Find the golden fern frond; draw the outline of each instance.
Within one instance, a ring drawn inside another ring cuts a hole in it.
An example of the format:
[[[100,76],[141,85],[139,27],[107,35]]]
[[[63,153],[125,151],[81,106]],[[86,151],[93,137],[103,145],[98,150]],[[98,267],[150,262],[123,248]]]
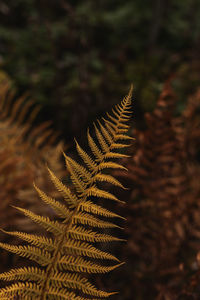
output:
[[[116,186],[120,187],[124,189],[126,189],[119,181],[112,176],[107,174],[103,174],[99,173],[100,174],[97,174],[95,178],[97,180],[95,181],[103,182],[107,182]]]
[[[90,258],[95,258],[99,259],[119,261],[116,257],[109,253],[105,252],[102,251],[96,248],[89,243],[76,240],[68,239],[64,246],[66,253],[66,254],[70,254],[78,256],[86,256]]]
[[[121,227],[115,224],[110,222],[104,221],[93,216],[84,212],[80,212],[75,216],[74,216],[73,220],[73,224],[83,224],[83,225],[87,224],[93,227],[106,228],[121,228]]]
[[[88,129],[88,143],[92,151],[96,158],[96,161],[98,161],[102,159],[103,158],[103,154],[96,144],[92,137],[91,138],[90,134]]]
[[[104,217],[117,218],[125,219],[125,218],[106,209],[100,206],[95,204],[90,201],[82,201],[84,202],[80,203],[80,210],[99,215]]]
[[[25,209],[18,207],[13,207],[15,208],[21,212],[26,216],[28,217],[34,222],[38,224],[48,231],[56,235],[58,235],[62,232],[64,228],[62,224],[61,224],[57,221],[51,221],[48,217],[44,217],[36,214],[26,209]]]
[[[95,203],[97,198],[123,202],[114,195],[104,189],[103,182],[124,188],[114,177],[104,173],[107,169],[124,168],[121,164],[112,161],[126,156],[118,151],[127,146],[126,141],[131,140],[126,134],[129,128],[126,124],[130,117],[132,89],[127,96],[119,105],[115,106],[112,116],[108,113],[108,120],[103,119],[94,125],[96,141],[90,134],[88,129],[87,138],[92,154],[88,154],[75,140],[78,157],[82,159],[83,165],[64,154],[67,168],[70,174],[72,188],[66,187],[56,175],[48,168],[51,181],[63,198],[62,202],[48,195],[35,185],[34,186],[41,200],[50,206],[58,214],[59,220],[52,220],[48,217],[39,215],[24,208],[15,208],[50,233],[50,237],[25,233],[20,231],[4,232],[20,238],[28,244],[19,246],[0,243],[0,247],[28,258],[36,262],[37,266],[12,269],[8,272],[0,274],[0,279],[10,281],[18,281],[4,288],[0,292],[1,299],[13,299],[17,296],[24,299],[36,299],[40,300],[55,299],[74,299],[78,300],[91,299],[91,297],[106,298],[116,293],[98,290],[82,273],[106,273],[122,265],[116,257],[109,253],[100,250],[93,245],[99,242],[124,241],[112,235],[98,232],[104,228],[121,228],[117,225],[104,219],[109,218],[124,218]],[[117,262],[113,265],[107,264],[107,260]],[[104,261],[104,264],[98,263],[97,260]]]
[[[10,252],[18,254],[20,256],[25,257],[37,262],[39,264],[43,266],[47,265],[51,257],[50,253],[48,251],[42,250],[36,247],[30,246],[18,246],[6,244],[7,243],[1,243],[0,241],[0,247]]]
[[[125,240],[109,235],[105,234],[101,234],[97,232],[87,229],[81,226],[77,226],[73,225],[66,235],[74,239],[86,241],[93,242],[104,242],[119,241],[123,241]]]
[[[72,208],[76,206],[78,202],[78,199],[76,195],[72,193],[70,189],[65,186],[55,175],[48,167],[47,169],[50,175],[50,177],[53,183],[59,192],[60,192],[64,199],[67,203],[70,208]]]
[[[55,247],[53,243],[53,240],[44,236],[34,235],[35,234],[30,234],[23,232],[14,231],[12,232],[6,231],[1,229],[1,231],[8,234],[12,236],[14,236],[23,240],[27,242],[40,248],[45,248],[50,251],[54,249]]]
[[[62,204],[58,201],[47,195],[42,191],[34,184],[34,186],[40,197],[46,204],[50,205],[61,218],[66,218],[69,214],[70,211],[68,210],[66,206]]]

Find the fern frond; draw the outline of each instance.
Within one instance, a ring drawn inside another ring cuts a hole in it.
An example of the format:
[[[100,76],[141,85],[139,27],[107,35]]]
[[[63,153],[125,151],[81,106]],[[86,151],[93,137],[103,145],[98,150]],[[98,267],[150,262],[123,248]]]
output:
[[[125,220],[125,218],[104,208],[91,202],[92,201],[82,201],[84,202],[80,203],[80,210],[95,214],[105,217],[116,218],[120,218]]]
[[[112,144],[114,136],[115,135],[110,134],[106,129],[101,123],[98,119],[98,123],[100,127],[102,134],[104,138],[104,140],[107,140],[107,142],[109,145]]]
[[[93,196],[97,197],[102,198],[113,200],[120,203],[124,203],[124,202],[118,199],[112,194],[106,191],[100,189],[96,187],[92,186],[91,188],[87,189],[87,196]]]
[[[71,180],[78,194],[82,195],[85,191],[87,187],[87,185],[82,179],[80,175],[74,170],[73,165],[70,161],[70,160],[67,159],[67,157],[65,157],[66,160],[66,164],[68,169],[70,173]]]
[[[71,238],[84,241],[93,242],[102,242],[121,241],[126,241],[118,238],[110,235],[102,234],[96,232],[85,228],[80,226],[76,226],[74,225],[69,230],[67,236],[69,236]]]
[[[24,298],[20,298],[27,300],[38,299],[38,297],[40,297],[41,292],[41,288],[39,284],[28,282],[24,283],[20,282],[17,283],[12,285],[8,287],[4,288],[0,291],[0,295],[1,299],[14,299],[13,296],[18,295]],[[75,293],[71,292],[67,292],[66,289],[62,289],[50,287],[47,292],[46,290],[45,293],[45,297],[53,297],[53,299],[66,300],[72,299],[73,300],[83,300],[85,299],[81,297],[77,297]]]
[[[103,154],[96,144],[92,137],[90,136],[89,129],[88,130],[87,135],[88,139],[88,143],[91,149],[91,150],[96,158],[97,162],[98,161],[102,160],[103,156]]]
[[[130,145],[118,143],[115,143],[111,145],[111,149],[117,149],[129,147]]]
[[[112,158],[120,159],[121,158],[126,158],[130,156],[124,154],[113,152],[108,152],[105,156],[107,159]]]
[[[10,281],[19,280],[26,281],[24,280],[33,281],[41,281],[45,274],[45,271],[35,267],[24,267],[22,268],[11,269],[10,271],[0,274],[0,279],[3,280]]]
[[[66,256],[62,256],[62,257],[58,262],[58,264],[62,271],[63,270],[67,270],[77,272],[96,273],[106,273],[111,271],[125,263],[121,263],[113,266],[104,266],[95,264],[80,257]]]
[[[19,246],[0,243],[0,247],[9,251],[36,261],[39,267],[27,267],[16,269],[0,274],[0,279],[17,282],[0,290],[0,299],[13,299],[17,298],[29,300],[36,299],[40,300],[55,299],[81,300],[97,298],[106,298],[116,293],[99,290],[88,281],[81,273],[106,273],[122,265],[116,257],[109,253],[99,250],[92,243],[106,242],[125,241],[112,235],[98,232],[103,228],[122,228],[119,226],[104,219],[107,218],[124,218],[93,202],[99,198],[112,200],[117,202],[124,203],[111,193],[105,190],[102,183],[99,188],[99,183],[106,182],[124,188],[120,182],[112,176],[103,173],[109,169],[127,169],[118,163],[112,161],[123,158],[128,156],[118,152],[120,148],[126,147],[126,141],[131,140],[126,134],[128,127],[125,123],[130,117],[131,92],[120,104],[113,109],[113,117],[108,113],[108,120],[103,119],[95,124],[96,141],[90,134],[88,129],[87,138],[92,154],[88,154],[75,140],[78,157],[83,160],[83,165],[65,154],[64,156],[72,184],[71,188],[66,187],[50,168],[47,168],[51,181],[63,198],[62,202],[47,194],[34,184],[36,190],[41,200],[50,206],[59,216],[59,220],[52,220],[48,217],[39,215],[24,208],[14,207],[19,211],[50,233],[50,237],[25,233],[20,231],[3,232],[21,239],[29,244]],[[37,141],[38,146],[43,142],[43,138],[38,136]],[[106,265],[107,260],[117,262],[113,265]],[[103,260],[105,264],[96,263],[96,259]],[[45,138],[49,135],[51,131],[46,131]],[[16,106],[12,116],[18,108]],[[34,135],[40,134],[36,131]]]
[[[100,173],[95,176],[95,181],[103,182],[107,182],[116,186],[120,187],[124,189],[126,189],[119,181],[112,176],[111,175],[103,174]]]
[[[35,261],[39,264],[43,266],[48,265],[49,262],[51,258],[51,256],[49,252],[32,246],[20,246],[10,245],[5,243],[1,243],[0,241],[0,247],[10,252],[18,254],[20,256],[28,258]]]
[[[12,236],[18,237],[19,238],[31,244],[41,248],[46,248],[46,250],[53,251],[51,250],[55,249],[55,245],[53,244],[53,240],[44,236],[41,236],[32,234],[28,234],[24,232],[12,231],[11,232],[7,231],[1,229],[1,231]]]
[[[52,221],[47,217],[40,216],[26,209],[20,208],[21,207],[16,207],[12,206],[15,208],[31,219],[36,223],[43,227],[48,231],[54,233],[52,234],[58,235],[62,233],[64,228],[63,225],[56,221]]]
[[[95,124],[94,124],[96,135],[99,143],[101,147],[102,152],[105,153],[109,152],[109,146],[106,142],[105,139]]]
[[[104,122],[107,129],[107,130],[112,137],[114,137],[115,133],[116,127],[113,123],[108,120],[104,118],[101,119],[104,121]]]
[[[102,251],[96,248],[89,243],[76,240],[68,239],[65,245],[64,246],[65,249],[67,254],[77,255],[82,256],[86,256],[90,258],[102,259],[107,260],[114,260],[119,262],[119,260],[114,256],[109,253],[105,252]]]
[[[54,199],[48,196],[42,191],[34,184],[34,187],[38,193],[38,194],[43,201],[47,204],[50,205],[61,218],[65,218],[69,215],[70,211],[67,208],[67,207]]]
[[[75,139],[77,151],[78,152],[80,156],[83,160],[90,170],[90,171],[94,172],[97,168],[98,166],[96,162],[82,149],[76,140]]]
[[[91,172],[88,172],[86,168],[81,165],[71,158],[65,155],[67,154],[63,153],[65,158],[66,164],[67,165],[69,164],[74,171],[75,172],[79,175],[79,177],[83,179],[84,182],[88,184],[89,183],[91,182],[92,176],[90,173]]]
[[[62,195],[63,196],[65,201],[66,201],[70,208],[72,208],[76,206],[78,202],[78,199],[75,194],[72,193],[70,189],[65,186],[55,175],[48,167],[47,169],[50,175],[50,177],[55,186]]]
[[[116,169],[122,169],[128,171],[128,169],[121,165],[113,162],[102,162],[101,164],[100,162],[99,169],[100,170],[102,170],[107,168]]]
[[[93,227],[104,228],[120,228],[121,230],[121,227],[117,225],[110,222],[103,221],[100,219],[96,218],[93,216],[89,214],[80,212],[75,216],[74,216],[73,220],[73,224],[80,224],[85,225],[85,224],[89,225]]]
[[[119,140],[133,140],[135,139],[131,137],[126,135],[121,134],[117,134],[119,135],[116,135],[116,138]]]

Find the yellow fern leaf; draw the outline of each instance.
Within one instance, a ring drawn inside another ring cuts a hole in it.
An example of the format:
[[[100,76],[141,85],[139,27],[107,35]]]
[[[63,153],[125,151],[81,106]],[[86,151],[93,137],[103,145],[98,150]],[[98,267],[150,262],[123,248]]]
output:
[[[51,276],[51,281],[54,281],[57,286],[61,286],[63,285],[69,288],[73,289],[77,289],[82,291],[83,293],[88,294],[93,296],[102,297],[107,297],[113,294],[114,293],[108,293],[97,289],[85,278],[78,274],[57,272]]]
[[[92,188],[87,189],[87,195],[90,196],[94,196],[100,198],[104,198],[108,199],[113,200],[120,203],[124,203],[125,202],[120,200],[112,194],[106,191],[100,189],[94,186],[90,187]]]
[[[69,254],[81,256],[86,256],[90,258],[94,258],[98,259],[119,261],[116,257],[111,254],[100,250],[96,248],[89,243],[77,240],[68,239],[65,244],[64,247],[67,255],[68,254]]]
[[[12,236],[18,237],[19,238],[31,244],[41,248],[45,248],[47,250],[52,251],[54,248],[55,250],[55,245],[53,244],[53,240],[49,238],[42,236],[32,234],[28,234],[24,232],[20,232],[16,231],[9,232],[1,229],[1,231]]]
[[[123,263],[118,264],[113,266],[103,266],[95,264],[80,257],[67,256],[63,256],[58,262],[58,264],[61,269],[62,270],[66,270],[79,272],[96,273],[104,273],[109,272],[122,265]]]
[[[68,236],[71,238],[84,241],[93,242],[103,242],[120,241],[125,241],[124,239],[120,239],[110,235],[102,234],[95,232],[91,230],[86,229],[83,227],[74,225],[74,226],[71,227],[68,232],[67,235]]]
[[[103,136],[95,124],[94,124],[96,135],[99,143],[101,147],[101,149],[103,153],[107,153],[109,151],[109,147],[105,140]]]
[[[96,170],[97,166],[97,165],[93,159],[81,148],[76,140],[75,139],[77,151],[85,163],[92,172],[94,172]]]
[[[37,262],[39,264],[43,266],[48,265],[49,262],[51,258],[51,256],[49,252],[35,247],[29,246],[20,246],[10,245],[5,243],[1,243],[0,241],[0,247],[10,252],[18,254],[19,256],[26,257]]]
[[[63,196],[66,202],[68,203],[69,207],[73,207],[72,208],[76,206],[78,202],[77,196],[73,194],[70,189],[65,186],[55,175],[48,167],[47,169],[50,175],[51,179],[55,186],[58,190]]]
[[[93,227],[104,228],[120,228],[121,230],[121,227],[113,223],[104,221],[93,216],[89,214],[81,212],[80,212],[74,216],[73,219],[73,224],[79,224],[86,225],[86,224]]]
[[[112,176],[111,175],[103,174],[100,173],[95,176],[95,181],[103,182],[107,182],[114,185],[124,189],[126,189],[119,181]]]
[[[103,156],[103,154],[94,141],[90,135],[89,130],[88,128],[88,143],[93,153],[96,158],[96,161],[98,161],[102,160]]]
[[[92,201],[84,201],[80,203],[80,210],[95,214],[106,217],[115,218],[120,218],[125,220],[125,218],[104,208],[91,202]]]
[[[43,279],[45,276],[45,271],[35,267],[25,267],[21,268],[11,269],[10,271],[0,274],[0,279],[3,280],[11,281],[18,280],[22,280],[35,281]]]
[[[44,202],[52,207],[61,218],[66,218],[69,214],[70,212],[65,205],[62,204],[58,201],[57,201],[51,197],[48,196],[42,191],[34,184],[34,187],[38,193],[40,197]]]
[[[26,209],[21,208],[17,207],[14,207],[28,217],[32,219],[35,223],[37,223],[43,227],[48,231],[51,232],[56,235],[60,235],[63,231],[64,230],[64,226],[58,222],[56,221],[52,221],[47,217],[40,216]]]

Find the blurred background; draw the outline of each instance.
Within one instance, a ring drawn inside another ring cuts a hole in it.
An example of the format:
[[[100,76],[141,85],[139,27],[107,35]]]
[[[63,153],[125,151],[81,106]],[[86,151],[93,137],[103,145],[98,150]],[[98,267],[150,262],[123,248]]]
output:
[[[68,142],[75,136],[81,136],[80,130],[88,125],[95,117],[109,108],[126,94],[132,82],[135,86],[134,99],[135,120],[141,119],[143,111],[151,110],[165,80],[173,73],[177,73],[183,82],[176,85],[184,102],[185,92],[190,92],[198,84],[199,76],[200,20],[200,2],[196,0],[155,0],[151,1],[145,0],[92,1],[40,0],[14,0],[6,1],[0,0],[0,70],[8,75],[19,95],[28,91],[32,98],[43,107],[43,119],[53,120],[55,127],[61,131]]]
[[[199,284],[195,284],[195,291],[191,287],[189,278],[198,272],[197,258],[200,245],[200,220],[196,213],[199,208],[200,191],[199,187],[200,175],[200,117],[200,93],[196,93],[199,86],[200,62],[200,0],[125,0],[87,0],[83,1],[73,0],[14,0],[6,1],[0,0],[0,82],[4,82],[15,92],[14,101],[26,93],[42,108],[35,122],[38,124],[52,120],[52,129],[59,132],[60,136],[70,153],[74,136],[84,145],[86,128],[98,117],[108,111],[126,95],[131,84],[134,84],[134,115],[130,132],[138,140],[130,151],[131,159],[125,162],[132,172],[129,178],[120,173],[115,175],[123,178],[131,190],[125,194],[128,205],[124,210],[124,214],[128,215],[125,234],[129,242],[119,253],[119,248],[111,248],[128,264],[113,275],[109,274],[107,280],[97,279],[99,287],[114,290],[120,290],[121,295],[112,297],[118,300],[143,300],[200,299]],[[24,199],[30,192],[33,178],[38,177],[45,189],[50,189],[42,174],[38,174],[28,157],[28,167],[25,173],[30,175],[30,182],[23,182],[17,179],[16,190],[25,193],[14,197]],[[25,150],[21,148],[15,154],[17,175],[24,161],[18,167],[19,159],[18,155]],[[55,168],[59,170],[59,177],[63,176],[62,166],[58,162]],[[11,266],[17,262],[9,257],[8,261]],[[181,208],[176,204],[177,199],[182,201]],[[54,149],[51,143],[48,150],[50,154]],[[48,160],[46,153],[40,161]],[[162,160],[158,159],[159,153],[163,153]],[[3,170],[6,177],[9,169]],[[2,188],[6,184],[1,178]],[[165,205],[156,206],[160,202]],[[6,148],[9,143],[5,141]],[[159,182],[161,178],[167,179]]]

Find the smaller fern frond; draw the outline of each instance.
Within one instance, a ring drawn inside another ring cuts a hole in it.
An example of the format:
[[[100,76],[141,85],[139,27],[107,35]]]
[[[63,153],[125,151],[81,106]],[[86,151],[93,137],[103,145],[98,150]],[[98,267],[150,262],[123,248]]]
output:
[[[11,232],[7,231],[1,229],[1,231],[7,234],[12,236],[17,237],[31,244],[40,248],[46,249],[50,251],[51,251],[56,248],[55,247],[55,246],[52,239],[48,238],[44,236],[35,235],[33,234],[29,234],[24,232],[12,231]]]
[[[120,218],[124,220],[125,220],[125,218],[104,208],[99,205],[97,205],[93,203],[90,201],[84,201],[80,203],[80,210],[84,211],[98,215],[105,217],[116,218]]]
[[[71,180],[77,192],[79,198],[83,195],[87,187],[87,184],[83,180],[79,174],[74,170],[73,166],[70,161],[66,157],[66,164],[69,171]]]
[[[102,198],[113,200],[120,203],[124,203],[124,202],[118,199],[112,194],[106,191],[100,189],[96,187],[93,186],[87,190],[87,196],[93,196],[97,197]]]
[[[55,175],[48,167],[47,169],[50,175],[50,177],[55,186],[62,195],[70,208],[72,208],[76,206],[78,202],[78,199],[75,194],[72,193],[70,189],[65,186]]]
[[[112,152],[108,152],[105,156],[105,158],[109,159],[110,158],[119,159],[123,158],[127,158],[131,156],[129,156],[124,154]]]
[[[67,254],[69,254],[81,256],[86,256],[90,258],[102,259],[105,260],[113,260],[119,262],[119,260],[114,256],[109,253],[102,251],[96,248],[89,243],[76,240],[68,239],[64,246],[65,249]]]
[[[111,145],[111,149],[119,149],[128,147],[131,145],[119,143],[114,143]]]
[[[110,134],[106,129],[101,123],[99,120],[97,121],[100,127],[102,133],[102,137],[103,135],[105,142],[106,140],[109,145],[112,144],[114,136],[114,134]]]
[[[17,280],[21,280],[26,281],[24,280],[31,281],[38,281],[42,279],[44,275],[44,270],[34,267],[22,267],[24,268],[19,268],[13,269],[7,272],[0,274],[0,279],[3,280],[12,281]]]
[[[125,241],[124,239],[120,239],[111,235],[103,234],[93,231],[89,229],[85,229],[85,228],[81,226],[77,226],[73,225],[69,230],[67,234],[67,236],[69,236],[71,238],[84,241],[93,242],[102,242],[121,241]]]
[[[103,182],[107,182],[115,186],[117,186],[121,188],[126,189],[119,181],[112,176],[110,175],[100,173],[95,176],[95,181]]]
[[[120,169],[128,171],[129,170],[125,167],[117,163],[111,162],[102,162],[104,163],[100,163],[99,168],[99,170],[108,169],[106,168],[111,169]]]
[[[105,138],[104,137],[100,131],[94,123],[95,132],[96,132],[97,139],[101,147],[101,150],[104,154],[105,153],[109,152],[109,146],[106,142]]]
[[[111,295],[113,295],[113,293],[108,293],[97,289],[85,278],[78,274],[66,273],[57,272],[51,277],[51,281],[55,281],[54,282],[57,287],[59,287],[63,285],[71,289],[76,289],[80,290],[84,293],[89,294],[93,296],[102,297],[107,297]]]
[[[96,144],[92,137],[91,136],[89,132],[89,128],[87,134],[88,139],[88,143],[91,149],[91,150],[96,158],[96,161],[98,161],[102,160],[103,156],[103,154]]]
[[[106,273],[111,271],[120,266],[124,264],[125,263],[121,263],[113,266],[104,266],[96,264],[95,264],[80,257],[66,256],[62,256],[62,258],[58,261],[58,265],[60,268],[60,269],[64,271],[65,270],[76,272],[96,273]]]
[[[34,184],[34,187],[41,199],[47,204],[53,208],[58,215],[62,218],[66,218],[69,214],[70,212],[65,205],[62,204],[58,201],[57,201],[51,197],[48,196],[42,191]]]
[[[43,266],[46,266],[51,258],[51,256],[49,252],[45,250],[37,248],[38,247],[28,246],[20,246],[10,245],[5,243],[1,243],[0,241],[0,247],[8,251],[19,255],[20,256],[25,257],[37,262],[39,264]]]
[[[71,158],[65,155],[67,154],[63,153],[64,157],[65,157],[66,165],[67,167],[68,163],[72,169],[73,168],[76,173],[78,174],[79,178],[81,178],[85,183],[89,184],[91,182],[92,176],[90,173],[91,172],[88,172],[86,168],[81,165]]]
[[[48,231],[56,235],[59,235],[63,230],[63,225],[56,221],[51,221],[48,217],[44,217],[36,214],[26,209],[20,208],[21,207],[16,207],[12,206],[15,208],[31,219],[36,223],[43,227],[44,228]]]
[[[104,221],[84,212],[80,212],[75,216],[73,218],[73,224],[80,224],[84,225],[86,224],[93,227],[104,228],[120,228],[121,230],[121,227],[113,223]]]
[[[92,173],[96,170],[98,166],[96,162],[82,149],[76,140],[75,139],[77,151],[82,159],[88,167]]]

